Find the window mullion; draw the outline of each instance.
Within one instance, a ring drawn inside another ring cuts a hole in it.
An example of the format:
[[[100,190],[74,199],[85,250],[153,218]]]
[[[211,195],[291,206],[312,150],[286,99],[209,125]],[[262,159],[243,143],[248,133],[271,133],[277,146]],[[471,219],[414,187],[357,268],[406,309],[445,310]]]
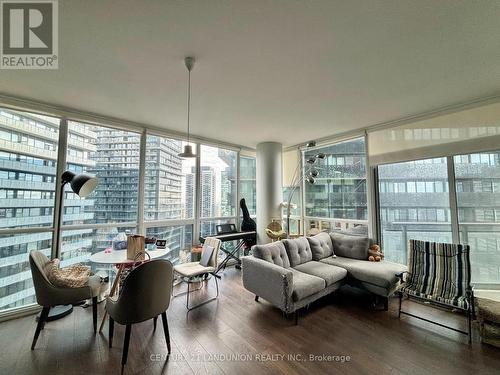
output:
[[[145,183],[146,161],[146,147],[147,133],[144,129],[141,134],[140,140],[139,161],[139,179],[138,202],[138,211],[137,215],[138,231],[139,234],[144,235],[146,234],[144,222],[144,211],[145,189]]]
[[[56,168],[56,180],[55,182],[56,186],[54,201],[55,199],[53,222],[54,231],[53,232],[51,256],[53,260],[55,258],[60,258],[60,247],[61,227],[63,224],[63,199],[64,190],[61,182],[63,173],[66,167],[66,161],[68,138],[68,123],[66,118],[61,118],[59,124],[58,149]]]
[[[196,143],[196,153],[195,178],[194,215],[193,241],[193,245],[197,244],[199,238],[201,234],[200,232],[201,224],[200,220],[201,204],[201,147],[200,143]]]
[[[449,193],[450,207],[450,216],[452,233],[452,237],[453,243],[460,243],[458,212],[456,187],[455,170],[454,160],[453,156],[448,156],[447,159]]]
[[[235,206],[235,210],[236,222],[237,228],[241,228],[240,216],[239,209],[239,203],[241,198],[240,195],[241,194],[240,189],[240,151],[237,152],[236,163],[236,193],[235,198],[236,202],[234,202]]]

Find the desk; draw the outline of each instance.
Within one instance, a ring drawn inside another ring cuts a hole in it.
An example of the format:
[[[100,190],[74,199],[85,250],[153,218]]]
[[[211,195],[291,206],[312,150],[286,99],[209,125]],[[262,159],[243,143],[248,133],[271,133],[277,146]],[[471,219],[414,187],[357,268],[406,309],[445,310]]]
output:
[[[109,295],[111,297],[115,295],[119,280],[122,272],[127,265],[131,265],[138,262],[136,261],[127,259],[127,250],[113,250],[110,252],[103,251],[95,253],[90,256],[90,261],[94,263],[105,264],[113,264],[117,266],[118,270]],[[146,250],[146,251],[150,256],[151,259],[160,258],[164,256],[170,251],[167,247],[166,249]],[[102,332],[103,327],[108,313],[105,312],[98,332]]]

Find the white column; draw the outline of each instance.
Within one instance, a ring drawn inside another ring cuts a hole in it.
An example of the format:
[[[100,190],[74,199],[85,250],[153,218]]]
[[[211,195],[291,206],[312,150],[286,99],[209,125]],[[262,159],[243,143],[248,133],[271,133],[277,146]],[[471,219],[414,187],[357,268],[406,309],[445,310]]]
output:
[[[275,142],[264,142],[257,145],[256,154],[256,170],[257,220],[257,239],[258,243],[262,243],[271,242],[265,233],[265,229],[273,219],[281,219],[281,209],[280,204],[283,200],[282,193],[282,144]]]

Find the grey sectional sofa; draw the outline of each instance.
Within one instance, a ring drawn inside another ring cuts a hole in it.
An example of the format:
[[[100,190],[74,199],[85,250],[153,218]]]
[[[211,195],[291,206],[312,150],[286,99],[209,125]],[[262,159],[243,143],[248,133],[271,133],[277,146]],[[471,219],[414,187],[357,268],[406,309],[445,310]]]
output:
[[[301,308],[320,298],[333,292],[346,283],[366,290],[384,299],[384,304],[386,311],[388,298],[397,288],[399,281],[395,274],[406,270],[405,266],[385,261],[379,262],[370,262],[366,260],[370,242],[369,237],[348,235],[339,233],[327,233],[323,232],[313,237],[302,237],[295,239],[287,239],[263,245],[256,245],[252,247],[253,255],[242,258],[243,271],[242,276],[244,287],[256,295],[256,301],[261,297],[279,308],[287,314],[294,313],[297,322],[297,311]]]

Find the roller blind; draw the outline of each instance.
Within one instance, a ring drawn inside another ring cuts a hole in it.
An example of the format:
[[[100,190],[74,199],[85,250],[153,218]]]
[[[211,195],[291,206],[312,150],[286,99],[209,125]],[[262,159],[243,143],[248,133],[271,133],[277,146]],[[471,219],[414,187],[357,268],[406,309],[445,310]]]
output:
[[[293,176],[299,162],[300,152],[297,148],[283,153],[283,187],[287,187],[291,186]]]
[[[451,155],[478,152],[498,149],[500,144],[500,102],[414,122],[395,127],[372,131],[368,133],[369,165],[374,165],[419,159],[441,157]]]

